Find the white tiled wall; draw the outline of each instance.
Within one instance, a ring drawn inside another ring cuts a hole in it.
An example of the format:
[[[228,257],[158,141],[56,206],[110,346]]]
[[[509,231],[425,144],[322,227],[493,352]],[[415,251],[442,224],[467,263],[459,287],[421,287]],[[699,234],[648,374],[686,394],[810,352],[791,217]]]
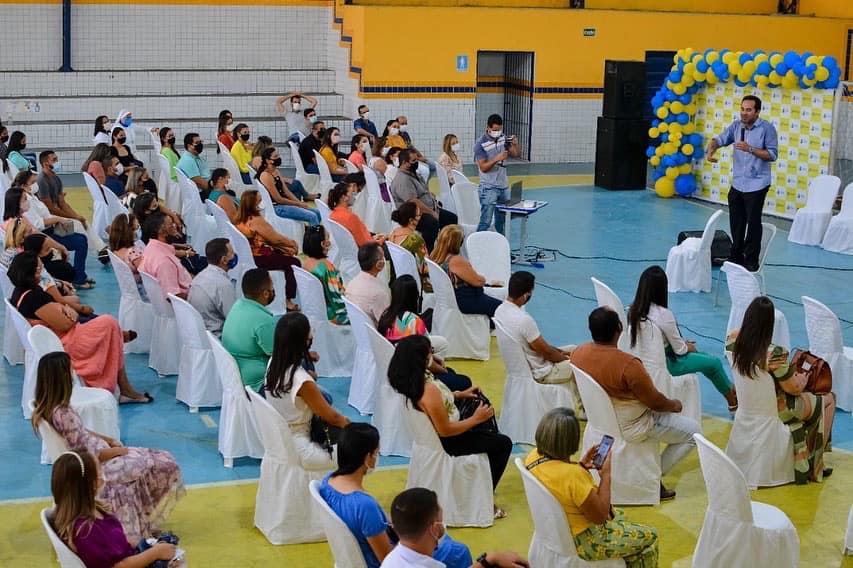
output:
[[[534,99],[533,133],[532,142],[532,162],[594,162],[595,148],[597,117],[601,115],[602,107],[602,99]]]
[[[60,4],[28,4],[0,4],[0,33],[3,39],[0,49],[0,70],[30,70],[55,71],[62,65],[62,13]],[[5,91],[7,85],[4,81],[0,86],[0,93]]]

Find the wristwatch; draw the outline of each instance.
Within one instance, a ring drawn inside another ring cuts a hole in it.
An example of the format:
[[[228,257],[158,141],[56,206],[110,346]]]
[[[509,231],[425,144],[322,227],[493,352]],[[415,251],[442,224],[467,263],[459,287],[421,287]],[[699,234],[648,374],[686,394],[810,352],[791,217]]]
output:
[[[755,153],[754,152],[754,148],[750,146],[749,147],[748,152],[751,154]]]
[[[487,554],[488,553],[484,552],[477,559],[477,563],[478,563],[484,568],[496,568],[496,566],[488,562],[486,558],[487,558]]]

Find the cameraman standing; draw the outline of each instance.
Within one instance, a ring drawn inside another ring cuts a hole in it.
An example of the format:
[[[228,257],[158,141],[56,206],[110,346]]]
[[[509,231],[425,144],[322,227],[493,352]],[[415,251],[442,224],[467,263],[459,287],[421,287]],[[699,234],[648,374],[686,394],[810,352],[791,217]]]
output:
[[[505,136],[502,129],[503,121],[501,115],[493,114],[488,117],[487,124],[487,132],[474,144],[474,158],[478,165],[480,173],[479,197],[480,203],[480,218],[477,230],[482,231],[488,230],[494,217],[496,204],[507,201],[509,197],[507,175],[504,160],[508,157],[519,157],[522,151],[515,136]],[[500,213],[494,221],[497,232],[504,234],[505,216]]]

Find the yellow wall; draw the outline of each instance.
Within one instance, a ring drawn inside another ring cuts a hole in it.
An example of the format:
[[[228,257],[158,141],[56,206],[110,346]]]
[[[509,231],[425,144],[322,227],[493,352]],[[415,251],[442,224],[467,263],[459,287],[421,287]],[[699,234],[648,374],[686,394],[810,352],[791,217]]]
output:
[[[849,0],[800,0],[799,15],[812,15],[820,17],[839,18],[853,19],[853,3]]]
[[[655,11],[682,12],[695,12],[725,14],[731,13],[746,14],[771,14],[777,12],[778,0],[716,0],[708,2],[693,0],[585,0],[586,9],[609,9]]]
[[[533,8],[568,8],[568,0],[353,0],[353,4],[357,5],[390,6],[406,6],[463,7],[500,7]]]

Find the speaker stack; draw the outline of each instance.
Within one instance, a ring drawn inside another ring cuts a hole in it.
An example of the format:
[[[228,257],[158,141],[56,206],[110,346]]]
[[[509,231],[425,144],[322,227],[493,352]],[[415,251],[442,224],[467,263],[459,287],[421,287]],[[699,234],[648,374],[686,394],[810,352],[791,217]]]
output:
[[[606,60],[605,65],[603,116],[598,116],[595,165],[595,185],[609,190],[645,189],[647,158],[645,152],[647,147],[649,122],[643,118],[643,106],[646,94],[646,63],[641,61],[620,61]]]

